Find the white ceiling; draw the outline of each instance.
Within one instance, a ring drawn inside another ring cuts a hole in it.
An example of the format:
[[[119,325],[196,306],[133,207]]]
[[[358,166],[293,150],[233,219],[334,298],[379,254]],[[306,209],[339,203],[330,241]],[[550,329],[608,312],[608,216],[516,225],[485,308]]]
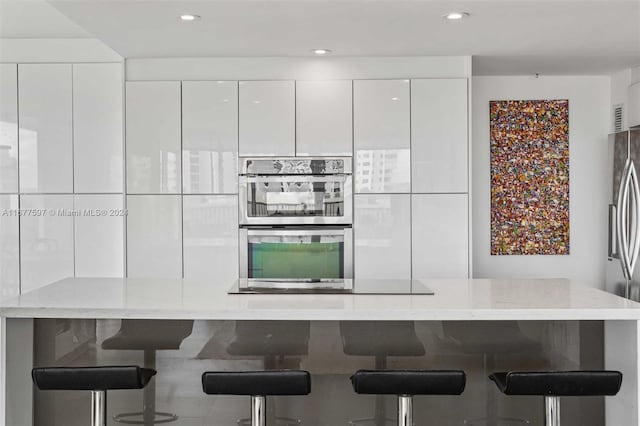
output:
[[[0,38],[92,38],[90,34],[80,26],[68,18],[45,0],[0,0]]]
[[[124,57],[278,56],[311,56],[310,49],[318,47],[329,48],[337,56],[474,55],[474,75],[512,74],[601,74],[640,64],[640,0],[528,0],[455,1],[419,0],[200,0],[193,1],[123,0],[49,0],[50,4],[89,34],[101,40]],[[37,36],[39,28],[44,38],[47,31],[56,34],[82,34],[74,25],[63,30],[62,26],[49,24],[60,20],[42,12],[44,2],[32,0],[0,0],[0,8],[7,2],[23,13],[25,8],[33,8],[33,21],[25,27],[18,25],[20,18],[15,12],[5,28],[5,16],[0,17],[1,37]],[[461,22],[446,22],[441,15],[452,10],[469,11],[473,16]],[[181,22],[177,17],[184,12],[202,15],[202,20],[190,23]]]

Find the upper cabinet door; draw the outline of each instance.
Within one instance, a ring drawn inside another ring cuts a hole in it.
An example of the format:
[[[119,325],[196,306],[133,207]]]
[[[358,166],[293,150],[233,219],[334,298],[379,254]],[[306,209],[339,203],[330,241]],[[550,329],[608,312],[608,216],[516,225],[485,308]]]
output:
[[[297,81],[296,86],[296,155],[321,156],[349,156],[353,155],[352,134],[352,82],[348,80],[337,80],[333,81]]]
[[[414,193],[468,193],[468,124],[467,79],[431,79],[429,80],[412,80],[411,96],[412,178],[412,189]]]
[[[410,80],[360,80],[354,82],[354,134],[355,164],[355,187],[357,193],[410,193]]]
[[[295,156],[295,83],[291,81],[240,81],[239,86],[239,150],[241,156]]]
[[[238,87],[236,81],[184,81],[182,85],[182,148],[183,173],[182,180],[184,193],[237,193],[238,114]]]
[[[181,82],[127,82],[126,89],[127,193],[143,194],[181,193]]]
[[[19,160],[20,188],[21,192],[42,193],[73,193],[72,114],[72,66],[68,64],[28,64],[19,66],[19,145],[20,153]]]
[[[122,64],[73,64],[73,88],[74,172],[74,187],[76,193],[123,193],[123,87]]]
[[[18,193],[18,113],[17,108],[18,104],[17,93],[17,65],[13,64],[0,64],[0,193]]]

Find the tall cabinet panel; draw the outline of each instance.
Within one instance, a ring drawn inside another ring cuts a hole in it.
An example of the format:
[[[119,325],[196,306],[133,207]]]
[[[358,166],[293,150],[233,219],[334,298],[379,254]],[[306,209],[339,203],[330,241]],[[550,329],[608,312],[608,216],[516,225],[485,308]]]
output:
[[[73,193],[72,112],[72,64],[28,64],[19,66],[19,147],[20,151],[19,162],[20,186],[21,192],[56,193]]]
[[[239,148],[241,156],[259,155],[276,156],[295,156],[295,81],[240,81],[239,86]]]
[[[21,195],[20,208],[33,212],[32,215],[23,216],[20,220],[20,241],[21,261],[22,293],[33,290],[61,279],[74,276],[74,243],[73,228],[74,216],[70,213],[73,209],[73,195],[59,195]]]
[[[354,118],[355,182],[356,193],[383,193],[410,192],[410,80],[359,80],[354,82],[353,108]]]
[[[74,206],[75,210],[83,213],[75,218],[74,228],[75,248],[75,275],[79,277],[122,277],[124,273],[124,196],[120,194],[85,194],[75,195]]]
[[[181,197],[177,195],[128,195],[127,200],[128,213],[127,224],[127,276],[132,277],[153,277],[176,278],[182,277],[182,228]]]
[[[411,247],[410,194],[355,194],[354,241],[355,250],[354,261],[354,277],[359,278],[411,278]]]
[[[140,194],[181,193],[181,82],[127,82],[126,89],[127,192]]]
[[[467,194],[418,194],[412,196],[412,266],[414,278],[467,278],[469,274],[468,265],[468,245],[469,233],[468,200]]]
[[[0,194],[0,225],[0,298],[5,298],[19,295],[20,290],[19,273],[19,223],[17,215],[5,212],[17,211],[18,205],[18,195]]]
[[[411,95],[411,111],[412,191],[419,193],[464,193],[468,191],[468,132],[467,119],[468,111],[466,79],[430,79],[426,80],[412,80]]]
[[[238,87],[236,81],[184,81],[182,86],[182,180],[184,193],[237,193],[238,116]]]
[[[352,136],[352,82],[348,80],[337,80],[333,81],[297,81],[296,86],[296,155],[321,156],[349,156],[353,155]]]
[[[0,64],[0,193],[18,193],[18,113],[17,108],[18,104],[17,93],[17,65],[13,64]]]
[[[234,195],[185,195],[183,202],[183,208],[184,274],[185,278],[209,278],[214,277],[221,283],[232,283],[238,276],[238,197]]]
[[[73,64],[73,101],[74,163],[74,187],[76,193],[123,193],[123,87],[122,64]]]

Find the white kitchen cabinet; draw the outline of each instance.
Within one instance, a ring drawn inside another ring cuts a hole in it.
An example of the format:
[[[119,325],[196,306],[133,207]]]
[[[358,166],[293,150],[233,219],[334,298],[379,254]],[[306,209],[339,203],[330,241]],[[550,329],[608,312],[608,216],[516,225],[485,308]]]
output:
[[[20,220],[20,240],[21,262],[22,293],[33,290],[61,279],[74,276],[73,195],[20,195],[20,208],[31,213],[22,216]]]
[[[296,81],[296,155],[303,156],[351,156],[353,152],[352,135],[352,80],[335,80],[331,81]]]
[[[20,191],[36,193],[73,193],[72,94],[72,66],[68,64],[22,64],[18,66],[19,80],[19,161]]]
[[[80,213],[75,219],[75,277],[124,277],[124,195],[108,194],[92,195],[84,194],[75,196],[74,209]]]
[[[355,193],[399,193],[410,192],[410,80],[356,80],[353,84],[353,100],[355,167]]]
[[[412,260],[413,278],[468,278],[469,236],[468,196],[464,194],[418,194],[412,196]]]
[[[16,64],[0,64],[0,193],[18,193],[18,131],[17,66]]]
[[[127,200],[128,215],[127,220],[127,277],[158,277],[177,278],[182,277],[182,230],[181,197],[177,195],[128,195]]]
[[[411,278],[411,221],[410,194],[361,194],[355,195],[354,208],[354,244],[355,248],[354,259],[354,276],[358,278]]]
[[[230,287],[238,277],[238,197],[234,195],[184,195],[183,206],[184,278],[207,278],[216,277],[216,282]]]
[[[19,269],[19,224],[18,217],[16,213],[18,206],[18,195],[1,194],[0,197],[0,298],[9,298],[20,294]]]
[[[182,86],[182,180],[184,193],[192,194],[203,193],[237,193],[238,115],[238,87],[236,81],[184,81]]]
[[[109,64],[73,64],[73,121],[74,143],[74,187],[76,193],[123,193],[123,86],[122,65],[114,62]]]
[[[181,83],[177,81],[152,82],[126,82],[126,134],[127,192],[137,194],[181,193]]]
[[[295,81],[240,81],[239,86],[239,151],[241,156],[295,156]]]
[[[467,79],[424,79],[411,81],[411,131],[412,193],[468,193],[468,124]]]

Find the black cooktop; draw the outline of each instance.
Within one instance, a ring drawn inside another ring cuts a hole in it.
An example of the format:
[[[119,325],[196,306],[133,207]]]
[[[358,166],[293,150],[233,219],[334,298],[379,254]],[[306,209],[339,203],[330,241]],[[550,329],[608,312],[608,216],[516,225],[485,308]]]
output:
[[[239,279],[229,290],[228,294],[334,294],[389,295],[434,295],[433,291],[419,279],[333,279],[313,280]]]

